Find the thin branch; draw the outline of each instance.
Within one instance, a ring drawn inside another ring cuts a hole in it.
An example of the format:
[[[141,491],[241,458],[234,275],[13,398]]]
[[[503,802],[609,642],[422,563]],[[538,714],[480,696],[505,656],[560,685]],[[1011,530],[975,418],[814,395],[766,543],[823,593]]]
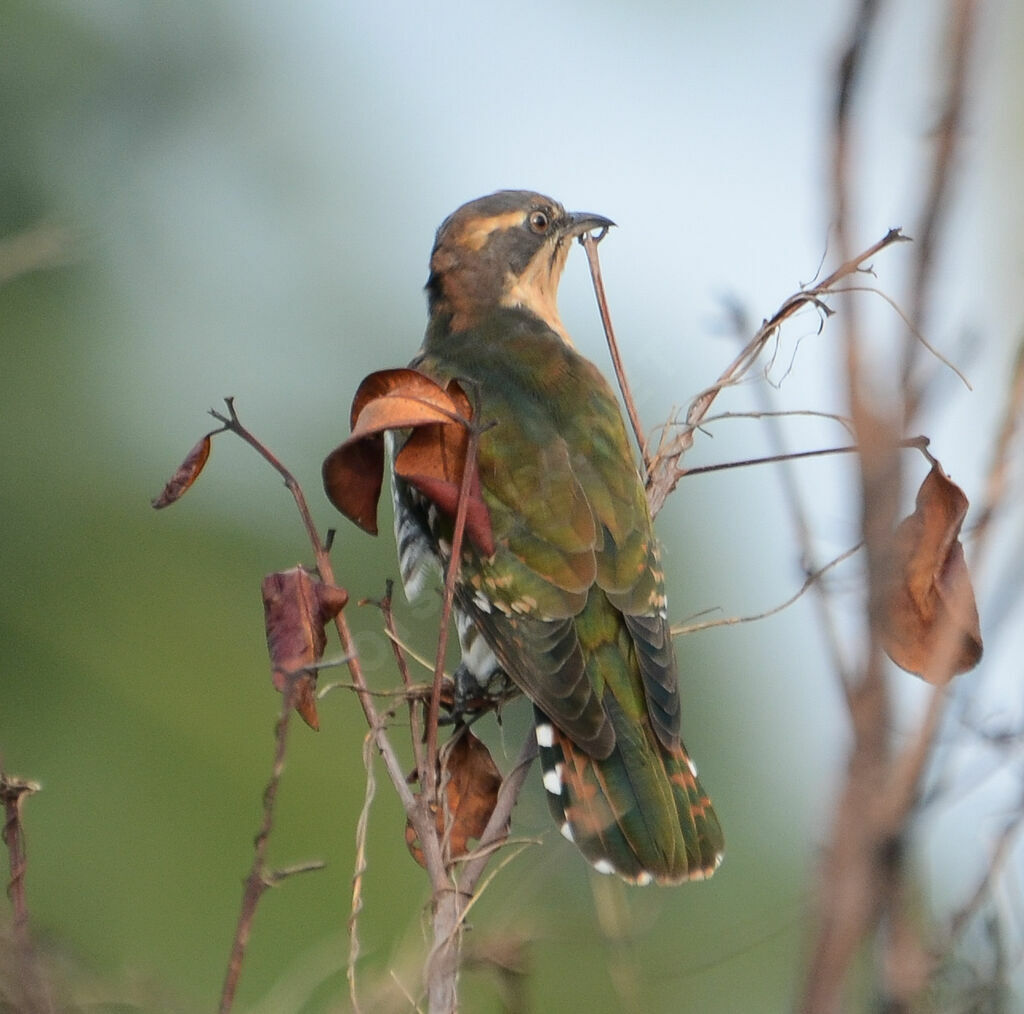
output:
[[[221,996],[219,1012],[227,1014],[232,1008],[257,907],[264,892],[292,873],[324,868],[322,862],[313,862],[288,870],[269,872],[266,866],[266,855],[273,823],[275,801],[285,761],[289,720],[293,707],[293,683],[289,682],[282,696],[282,705],[275,732],[275,752],[271,775],[263,794],[263,815],[260,827],[255,839],[253,863],[245,883],[243,899]]]
[[[858,543],[837,556],[820,568],[808,574],[800,588],[791,596],[783,602],[760,613],[739,617],[729,617],[692,624],[671,626],[670,632],[673,637],[686,635],[712,628],[759,621],[777,614],[794,604],[830,570],[851,557],[863,547],[863,543]]]
[[[597,252],[597,246],[608,232],[606,227],[596,237],[591,233],[586,233],[580,237],[579,241],[585,248],[603,327],[612,360],[613,366],[629,419],[645,467],[645,475],[649,474],[651,463],[648,454],[647,441],[621,358],[608,307]]]
[[[859,452],[860,448],[855,445],[796,452],[786,452],[773,455],[696,467],[682,470],[681,477],[686,477],[763,464],[774,464],[808,458],[821,457]],[[928,438],[921,436],[903,439],[897,443],[897,447],[924,450],[928,447]]]
[[[859,449],[856,445],[849,445],[839,447],[818,449],[805,451],[784,453],[694,467],[682,470],[681,478],[764,464],[776,464],[786,461],[792,461],[809,458],[824,457],[843,454],[857,453]]]
[[[976,29],[978,0],[954,0],[950,9],[946,93],[935,136],[936,140],[931,166],[923,174],[927,190],[920,222],[916,230],[914,276],[911,285],[911,330],[905,345],[901,377],[902,389],[906,394],[905,425],[916,415],[921,399],[921,389],[912,382],[918,348],[912,336],[927,330],[925,315],[932,292],[935,262],[942,230],[948,218],[951,191],[955,178],[956,158],[962,139],[968,65]]]
[[[358,694],[365,694],[376,699],[392,701],[406,699],[426,699],[429,695],[429,689],[426,684],[418,685],[420,691],[418,694],[415,686],[411,693],[403,688],[384,690],[365,689],[351,682],[336,681],[319,686],[316,696],[318,701],[336,690],[348,690]],[[343,664],[348,666],[347,659]],[[311,668],[320,669],[320,666]]]
[[[891,297],[876,286],[850,286],[837,287],[836,292],[869,293],[878,297],[888,304],[906,326],[911,338],[943,366],[952,372],[968,391],[974,391],[973,386],[965,373],[951,360],[940,352],[925,336],[913,322],[910,317],[899,305],[896,300]]]
[[[363,742],[363,761],[366,774],[366,785],[363,805],[357,822],[356,835],[356,852],[352,882],[352,897],[348,923],[349,939],[349,951],[346,975],[349,986],[349,994],[354,1014],[360,1014],[361,1008],[359,1003],[356,980],[356,965],[360,952],[360,945],[358,933],[358,917],[363,907],[362,885],[364,875],[368,867],[366,843],[370,808],[375,794],[376,782],[373,773],[373,760],[372,753],[373,741],[372,732],[368,731]]]
[[[485,848],[479,848],[475,850],[471,858],[478,858],[488,860],[492,855],[500,850],[508,850],[506,854],[498,864],[479,885],[474,887],[474,891],[460,914],[460,920],[465,923],[471,910],[484,895],[490,885],[502,870],[517,858],[528,847],[541,844],[541,838],[528,839],[520,838],[512,839],[506,838],[495,842]]]
[[[420,709],[417,705],[417,699],[413,692],[414,685],[412,681],[406,656],[396,630],[392,605],[393,580],[388,579],[386,586],[385,598],[379,603],[382,613],[385,630],[391,644],[396,664],[406,691],[408,703],[411,736],[419,782],[422,786],[426,784],[427,759],[424,749],[422,724],[420,720]],[[433,684],[431,684],[430,697],[433,698]]]
[[[775,420],[785,418],[795,418],[806,417],[827,420],[835,422],[844,428],[848,433],[852,434],[853,430],[852,422],[846,417],[837,413],[808,409],[778,410],[767,409],[738,412],[728,411],[705,417],[701,425],[703,430],[715,422],[726,420]],[[780,450],[779,455],[787,452]]]
[[[435,666],[435,661],[430,660],[424,655],[418,652],[398,635],[397,631],[389,630],[385,627],[386,636],[392,641],[393,645],[399,649],[404,657],[411,660],[432,676]],[[413,682],[410,687],[419,695],[419,690],[425,685]],[[425,696],[429,699],[429,690],[432,685],[432,681],[428,688],[428,692]],[[449,678],[447,671],[444,677]]]

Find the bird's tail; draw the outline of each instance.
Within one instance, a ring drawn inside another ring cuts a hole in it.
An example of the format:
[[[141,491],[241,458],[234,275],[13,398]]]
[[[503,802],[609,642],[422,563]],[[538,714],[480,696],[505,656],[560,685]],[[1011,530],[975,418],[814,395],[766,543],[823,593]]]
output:
[[[536,731],[545,786],[551,810],[563,835],[574,843],[600,873],[613,873],[634,884],[671,884],[708,878],[721,863],[724,841],[721,828],[710,801],[698,779],[696,769],[681,743],[671,751],[659,744],[647,725],[629,721],[611,692],[606,694],[604,703],[616,733],[616,745],[608,757],[599,760],[585,753],[535,708]]]

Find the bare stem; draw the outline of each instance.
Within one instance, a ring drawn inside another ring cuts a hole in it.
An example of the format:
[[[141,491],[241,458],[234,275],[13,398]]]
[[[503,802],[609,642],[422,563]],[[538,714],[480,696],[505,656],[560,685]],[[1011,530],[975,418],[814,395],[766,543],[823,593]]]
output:
[[[275,733],[276,745],[271,775],[263,794],[263,815],[260,827],[255,839],[253,863],[245,883],[243,899],[221,996],[219,1011],[224,1014],[232,1009],[256,910],[263,893],[288,875],[322,868],[324,864],[317,862],[304,864],[287,871],[269,872],[266,866],[266,854],[273,825],[274,808],[278,789],[285,762],[288,724],[293,707],[293,683],[289,682],[286,690],[282,695],[282,706]]]
[[[851,557],[862,548],[863,543],[858,543],[813,572],[808,573],[800,588],[786,600],[762,612],[753,615],[728,617],[697,623],[671,626],[670,632],[673,637],[686,635],[713,628],[759,621],[777,614],[795,603],[811,588],[818,584],[823,576],[829,571]]]
[[[644,463],[645,474],[649,474],[650,464],[646,439],[638,412],[621,358],[612,323],[602,279],[597,251],[597,246],[608,229],[604,229],[596,238],[589,232],[580,237],[580,243],[585,247],[600,314],[616,376],[623,398],[632,429]]]
[[[918,410],[922,393],[921,384],[914,384],[914,368],[920,347],[914,336],[927,330],[926,311],[930,301],[935,274],[935,264],[943,227],[947,218],[950,194],[956,175],[956,158],[962,139],[968,65],[976,29],[978,0],[953,0],[950,6],[946,92],[934,136],[932,163],[923,177],[927,189],[920,220],[915,230],[915,259],[911,291],[910,321],[902,365],[902,389],[905,393],[905,423],[909,423]]]
[[[856,444],[838,447],[796,452],[787,452],[773,455],[703,466],[684,470],[682,474],[687,477],[737,468],[741,468],[764,464],[772,464],[809,458],[854,453],[858,453],[860,449]],[[922,436],[904,439],[898,442],[897,446],[904,448],[926,449],[928,445],[928,438]]]
[[[385,598],[380,602],[385,628],[405,690],[409,711],[410,731],[419,783],[425,786],[427,765],[423,742],[423,732],[421,720],[421,711],[409,670],[408,663],[402,648],[395,624],[392,603],[393,582],[389,578],[387,582]],[[433,684],[431,684],[431,697],[433,693]]]

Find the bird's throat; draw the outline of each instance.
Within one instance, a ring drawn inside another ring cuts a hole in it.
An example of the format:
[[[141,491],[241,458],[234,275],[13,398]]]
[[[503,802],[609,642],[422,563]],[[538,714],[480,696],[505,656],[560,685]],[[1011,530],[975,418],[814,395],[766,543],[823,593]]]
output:
[[[560,318],[557,301],[558,284],[567,259],[569,244],[562,241],[553,248],[546,246],[542,247],[519,276],[508,275],[500,303],[506,308],[523,307],[538,317],[569,346],[573,344]]]

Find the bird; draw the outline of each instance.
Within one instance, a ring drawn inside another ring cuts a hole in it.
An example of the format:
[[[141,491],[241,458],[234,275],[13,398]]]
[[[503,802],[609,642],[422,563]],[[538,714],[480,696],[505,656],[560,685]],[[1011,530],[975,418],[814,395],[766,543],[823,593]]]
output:
[[[456,702],[519,691],[531,701],[544,787],[557,826],[597,870],[635,884],[673,884],[710,877],[722,860],[724,839],[718,819],[680,737],[680,697],[660,556],[642,479],[616,396],[598,368],[576,350],[559,316],[558,286],[573,240],[615,224],[600,214],[568,213],[558,201],[528,190],[504,190],[470,201],[446,218],[436,233],[426,287],[429,315],[425,338],[410,366],[442,385],[455,381],[475,394],[481,429],[476,466],[493,533],[493,553],[487,555],[468,539],[464,542],[453,603],[462,657],[455,675]],[[452,516],[396,474],[391,474],[400,575],[410,600],[420,592],[430,571],[447,567],[454,525]]]

